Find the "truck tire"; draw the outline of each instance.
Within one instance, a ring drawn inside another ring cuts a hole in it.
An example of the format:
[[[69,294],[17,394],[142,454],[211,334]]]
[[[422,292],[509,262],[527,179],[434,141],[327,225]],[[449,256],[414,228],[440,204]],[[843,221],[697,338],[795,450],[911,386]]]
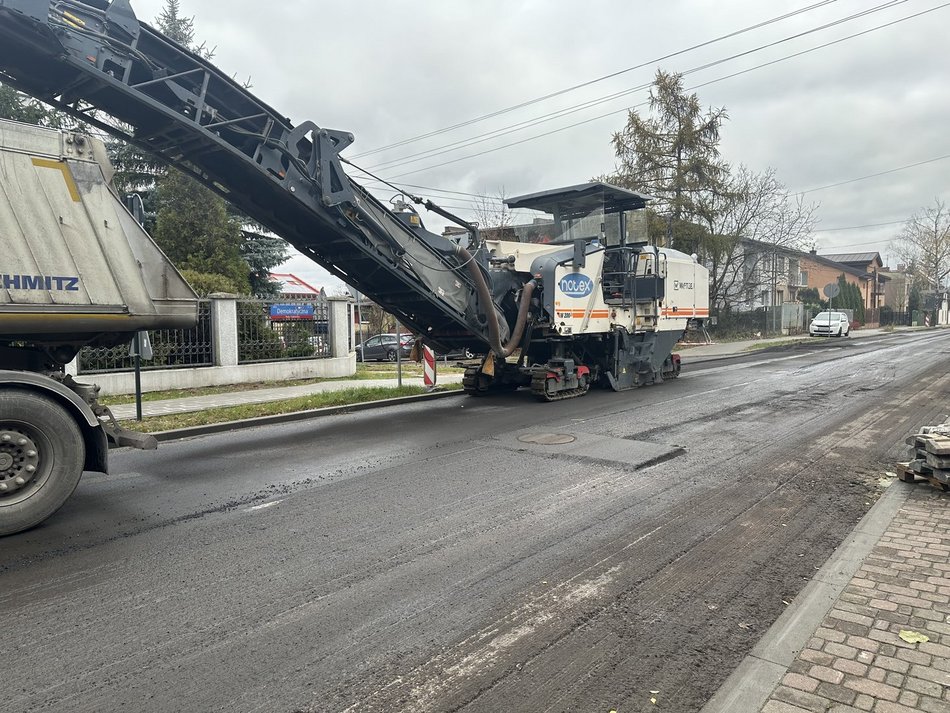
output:
[[[85,446],[82,434],[72,415],[55,401],[44,396],[21,390],[0,390],[0,536],[16,533],[37,525],[58,510],[75,490],[82,475],[85,458]]]

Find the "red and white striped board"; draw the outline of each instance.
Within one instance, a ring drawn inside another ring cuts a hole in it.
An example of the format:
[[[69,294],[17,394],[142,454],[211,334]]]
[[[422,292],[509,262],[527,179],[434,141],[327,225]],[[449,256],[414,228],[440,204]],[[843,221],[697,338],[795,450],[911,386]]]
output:
[[[423,358],[424,380],[424,384],[426,388],[431,389],[435,387],[437,378],[435,352],[428,346],[423,346]]]

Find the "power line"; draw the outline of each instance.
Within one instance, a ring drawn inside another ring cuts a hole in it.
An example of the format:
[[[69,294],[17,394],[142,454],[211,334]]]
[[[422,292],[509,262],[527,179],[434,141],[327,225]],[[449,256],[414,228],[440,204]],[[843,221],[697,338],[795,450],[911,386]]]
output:
[[[432,148],[396,159],[392,159],[375,164],[371,168],[377,170],[410,164],[481,143],[588,109],[628,95],[649,89],[653,82],[649,82],[640,85],[574,105],[536,117],[437,147]],[[806,36],[905,3],[909,0],[889,0],[881,4],[862,11],[772,42],[697,66],[682,72],[683,76],[693,74]],[[644,106],[644,102],[636,106]]]
[[[886,241],[878,240],[873,241],[866,241],[858,243],[854,243],[842,245],[837,245],[830,248],[824,248],[827,250],[833,249],[838,250],[846,248],[864,247],[870,245],[876,245]]]
[[[850,40],[947,7],[950,2],[882,24],[875,27],[804,50],[711,80],[689,87],[686,91],[691,91],[733,78],[831,46]],[[621,113],[628,113],[633,107],[613,111],[593,117],[546,132],[471,154],[393,176],[392,180],[478,157],[552,135]]]
[[[743,28],[625,69],[617,71],[526,101],[439,129],[357,154],[353,158],[359,158],[402,146],[458,129],[563,95],[577,90],[702,48],[822,7],[838,0],[823,0],[814,4]]]
[[[437,188],[409,183],[401,183],[403,186],[420,189],[428,191],[453,195],[473,197],[478,198],[491,198],[486,194],[482,194],[466,192]]]
[[[863,176],[845,180],[817,188],[790,194],[791,195],[800,195],[819,190],[848,184],[932,163],[950,158],[950,154],[916,162],[895,168]],[[815,229],[816,233],[834,232],[891,226],[905,223],[906,219],[878,223]],[[445,191],[415,184],[405,184],[417,188],[455,194],[459,196],[470,196],[480,200],[501,201],[499,197],[456,191]],[[466,211],[477,213],[480,206],[479,200],[473,200],[466,206],[461,206],[441,204],[443,208]],[[869,241],[864,243],[858,243],[854,245],[873,244],[881,241]],[[520,213],[515,210],[510,213],[516,216]],[[530,212],[524,214],[530,215]]]
[[[924,160],[871,174],[841,181],[805,191],[789,194],[792,195],[802,195],[807,193],[848,184],[932,163],[950,158],[950,154]],[[472,197],[478,200],[467,201],[469,206],[442,205],[442,207],[458,210],[467,210],[476,213],[481,201],[501,201],[500,197],[466,192],[437,189],[416,184],[403,184],[416,188],[420,188],[424,190]],[[816,233],[832,232],[881,227],[906,223],[906,219],[879,223],[816,229]],[[356,169],[363,170],[351,163]],[[515,209],[511,214],[518,214]]]
[[[887,23],[830,42],[765,63],[707,82],[691,87],[690,90],[695,89],[744,74],[770,65],[836,44],[905,21],[943,8],[950,4],[945,2],[945,4]],[[403,183],[402,185],[436,193],[471,197],[481,199],[497,200],[497,196],[490,196],[486,194],[457,191],[441,188],[410,183]],[[840,185],[873,177],[927,163],[944,159],[950,156],[939,157],[882,172],[877,174],[851,179],[834,184],[828,185],[800,192],[805,193],[815,191],[834,186]],[[456,160],[462,160],[500,149],[509,147],[533,138],[538,138],[586,123],[601,118],[612,115],[620,112],[613,112],[582,122],[580,122],[536,137],[532,137],[515,143],[493,149]],[[456,161],[446,162],[451,163]]]
[[[950,154],[910,164],[868,175],[842,181],[798,192],[792,195],[802,195],[865,180],[905,170],[911,168],[944,160],[950,159]]]
[[[868,224],[852,226],[847,226],[823,229],[819,228],[815,230],[816,233],[842,231],[888,226],[906,223],[906,219],[900,220],[872,224]]]

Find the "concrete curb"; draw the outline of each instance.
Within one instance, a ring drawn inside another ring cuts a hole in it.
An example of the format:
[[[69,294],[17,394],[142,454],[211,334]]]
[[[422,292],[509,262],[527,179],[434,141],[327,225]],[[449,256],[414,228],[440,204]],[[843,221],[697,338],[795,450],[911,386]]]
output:
[[[814,340],[806,338],[795,341],[790,341],[784,344],[752,350],[735,352],[724,354],[689,357],[689,350],[677,352],[683,360],[683,364],[731,359],[759,354],[771,354],[794,350],[798,346],[806,345],[810,348],[819,349],[840,346],[842,342],[829,338]],[[854,333],[848,339],[863,342],[885,337],[890,335],[882,334],[861,335]],[[843,343],[851,343],[847,341]]]
[[[795,659],[819,626],[863,561],[877,543],[909,495],[909,490],[893,481],[844,542],[840,545],[817,573],[702,709],[700,713],[759,713]]]
[[[151,433],[158,441],[162,442],[249,428],[285,423],[341,414],[382,408],[407,404],[419,401],[425,401],[464,395],[464,390],[457,390],[415,395],[300,411],[241,420],[224,422]]]

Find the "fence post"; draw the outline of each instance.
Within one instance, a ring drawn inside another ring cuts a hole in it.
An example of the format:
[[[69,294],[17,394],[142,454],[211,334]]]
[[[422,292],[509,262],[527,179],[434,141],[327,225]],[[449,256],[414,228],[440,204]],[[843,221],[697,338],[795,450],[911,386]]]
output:
[[[235,366],[239,363],[238,359],[237,300],[235,295],[224,293],[214,293],[209,296],[211,300],[211,312],[212,338],[214,361],[214,366]]]
[[[331,356],[335,358],[349,356],[350,352],[352,321],[348,319],[350,298],[346,296],[332,296],[327,298],[329,306],[329,332]]]

